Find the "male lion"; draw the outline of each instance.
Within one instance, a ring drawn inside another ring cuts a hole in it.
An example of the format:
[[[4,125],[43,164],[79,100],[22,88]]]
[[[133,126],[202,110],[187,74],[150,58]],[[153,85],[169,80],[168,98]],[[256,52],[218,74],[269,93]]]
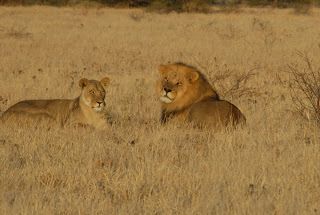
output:
[[[9,122],[22,120],[27,118],[33,122],[35,122],[40,119],[57,122],[62,126],[69,124],[89,125],[99,129],[107,128],[107,124],[102,111],[105,106],[105,88],[110,82],[109,78],[105,76],[101,81],[91,80],[84,78],[79,81],[79,84],[81,88],[81,95],[74,99],[35,100],[27,100],[21,101],[10,107],[3,114],[1,118],[4,122],[11,121]]]
[[[158,69],[161,77],[157,84],[157,88],[161,104],[161,122],[165,123],[169,120],[174,120],[190,122],[196,125],[209,126],[216,129],[223,128],[230,126],[234,127],[239,124],[244,124],[246,120],[244,116],[238,108],[229,102],[224,100],[220,100],[218,95],[206,79],[203,74],[193,67],[182,63],[172,63],[174,64],[160,65]]]

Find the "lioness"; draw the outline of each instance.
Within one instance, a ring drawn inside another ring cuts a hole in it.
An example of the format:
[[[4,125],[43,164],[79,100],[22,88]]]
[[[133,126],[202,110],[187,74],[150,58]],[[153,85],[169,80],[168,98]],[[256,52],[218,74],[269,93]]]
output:
[[[79,85],[81,88],[81,95],[74,99],[35,100],[27,100],[21,101],[10,107],[3,114],[1,118],[4,122],[11,121],[17,121],[22,120],[25,118],[31,119],[31,121],[35,121],[40,118],[58,123],[62,126],[69,124],[74,124],[89,125],[99,129],[107,128],[107,124],[102,111],[105,106],[105,87],[109,85],[110,80],[107,76],[100,81],[83,78],[79,81]]]
[[[220,100],[218,95],[206,79],[203,74],[193,67],[182,63],[172,63],[174,64],[160,65],[158,69],[161,76],[157,83],[157,89],[161,103],[161,122],[165,123],[169,120],[174,120],[191,122],[196,125],[209,126],[218,129],[245,123],[246,120],[244,116],[238,108],[229,102],[224,100]]]

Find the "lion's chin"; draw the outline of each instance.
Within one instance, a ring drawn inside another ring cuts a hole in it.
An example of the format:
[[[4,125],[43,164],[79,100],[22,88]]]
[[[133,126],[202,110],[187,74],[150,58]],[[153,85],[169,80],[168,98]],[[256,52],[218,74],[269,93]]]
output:
[[[93,110],[96,112],[101,112],[103,109],[103,107],[93,107]]]
[[[161,101],[167,104],[172,103],[172,100],[169,98],[165,96],[161,96],[163,97],[160,97],[160,101]]]

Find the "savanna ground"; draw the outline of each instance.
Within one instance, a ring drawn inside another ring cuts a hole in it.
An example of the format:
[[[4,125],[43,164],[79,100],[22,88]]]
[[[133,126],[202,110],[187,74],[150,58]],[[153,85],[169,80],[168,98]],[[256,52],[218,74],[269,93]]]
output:
[[[114,122],[109,130],[101,132],[90,129],[70,129],[48,128],[43,124],[26,128],[0,125],[0,214],[320,214],[320,140],[319,130],[312,121],[305,120],[296,113],[289,91],[285,84],[290,80],[287,72],[289,64],[302,69],[306,66],[297,53],[306,53],[312,60],[313,65],[320,66],[320,9],[313,9],[310,15],[297,15],[290,10],[246,9],[236,13],[194,14],[160,14],[146,13],[140,10],[35,7],[0,7],[0,112],[21,99],[46,98],[75,98],[79,93],[78,80],[83,77],[99,79],[108,75],[112,80],[106,96],[108,111],[112,113]],[[169,62],[182,61],[198,67],[203,71],[222,97],[236,104],[247,117],[247,127],[233,132],[216,132],[173,125],[163,127],[158,124],[159,108],[154,86],[158,75],[156,71],[158,64]]]

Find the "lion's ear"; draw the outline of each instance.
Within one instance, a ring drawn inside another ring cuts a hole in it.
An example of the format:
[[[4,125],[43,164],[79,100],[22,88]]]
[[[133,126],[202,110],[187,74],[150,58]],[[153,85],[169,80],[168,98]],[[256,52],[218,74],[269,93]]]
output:
[[[89,81],[88,79],[84,78],[83,78],[79,81],[79,85],[82,89],[83,87],[84,89],[85,85],[86,87]]]
[[[105,87],[107,87],[109,85],[110,81],[111,80],[107,77],[103,77],[105,78],[101,79],[100,83]]]
[[[166,65],[160,65],[158,68],[159,73],[162,75],[166,73],[168,69]]]
[[[188,74],[188,80],[189,78],[190,82],[194,82],[198,80],[199,78],[199,73],[195,71],[190,71]]]

